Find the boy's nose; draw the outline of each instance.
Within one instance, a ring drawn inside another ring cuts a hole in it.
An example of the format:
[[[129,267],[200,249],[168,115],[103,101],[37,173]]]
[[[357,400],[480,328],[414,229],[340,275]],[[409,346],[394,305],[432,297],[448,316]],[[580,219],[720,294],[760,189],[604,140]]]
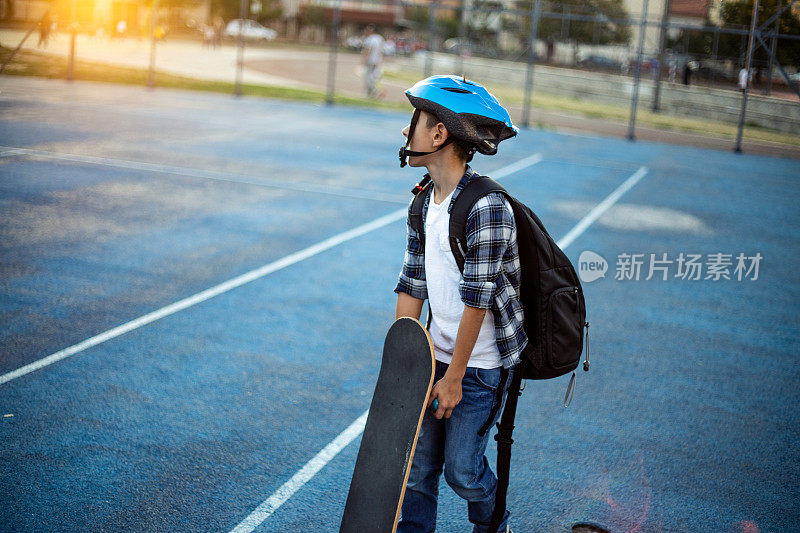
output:
[[[401,132],[403,136],[408,137],[408,133],[410,128],[410,125],[406,125]]]

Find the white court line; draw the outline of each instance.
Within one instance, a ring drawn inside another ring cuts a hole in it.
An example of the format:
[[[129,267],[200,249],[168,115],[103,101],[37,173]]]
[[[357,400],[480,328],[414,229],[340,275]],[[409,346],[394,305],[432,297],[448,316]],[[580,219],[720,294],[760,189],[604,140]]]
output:
[[[52,354],[41,359],[0,376],[0,385],[35,371],[109,340],[221,294],[299,262],[348,241],[373,231],[406,217],[408,208],[402,208],[365,224],[339,234],[268,264],[140,317]],[[536,154],[498,170],[494,174],[504,176],[540,162],[541,156]]]
[[[642,178],[646,175],[648,171],[647,167],[641,167],[590,212],[557,243],[562,250],[566,248],[617,201],[621,196],[635,185]]]
[[[8,149],[3,150],[5,151],[0,152],[0,157],[5,157],[15,155],[25,155],[25,149],[19,148],[12,148]],[[5,147],[0,147],[0,149],[4,148]]]
[[[250,533],[271,515],[298,490],[306,483],[340,451],[363,432],[368,413],[368,409],[358,417],[355,422],[351,425],[330,444],[305,465],[301,470],[282,486],[233,529],[230,533]],[[557,244],[563,251],[625,193],[647,174],[648,170],[645,166],[641,167],[579,222],[566,236],[559,240]],[[510,165],[491,174],[497,178],[504,177],[533,163],[518,168],[514,166],[527,160],[523,160],[518,163]],[[338,450],[334,454],[326,453],[327,460],[323,464],[319,464],[319,458],[325,452],[334,448]],[[542,159],[538,154],[527,159],[538,162]],[[343,446],[333,446],[334,443],[340,443],[347,441]],[[311,477],[306,474],[313,471]]]
[[[395,195],[378,192],[364,192],[359,189],[352,189],[344,190],[331,187],[287,180],[278,180],[271,178],[178,166],[157,164],[145,162],[57,152],[52,152],[34,149],[6,147],[0,146],[0,157],[7,157],[17,155],[24,155],[56,160],[66,161],[110,167],[145,171],[149,172],[198,178],[215,181],[251,185],[275,189],[317,193],[349,198],[364,199],[393,203],[408,204],[408,199],[400,195]]]
[[[249,533],[257,527],[297,491],[301,487],[312,478],[333,458],[363,432],[367,417],[369,411],[365,411],[343,432],[338,436],[312,459],[288,481],[283,485],[271,496],[261,504],[246,518],[233,529],[230,533]]]

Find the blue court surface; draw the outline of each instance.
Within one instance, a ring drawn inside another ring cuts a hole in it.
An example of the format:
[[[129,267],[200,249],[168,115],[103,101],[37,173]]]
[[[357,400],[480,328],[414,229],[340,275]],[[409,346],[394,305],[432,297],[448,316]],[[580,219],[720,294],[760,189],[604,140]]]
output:
[[[186,92],[3,77],[0,85],[0,531],[225,531],[337,531],[359,443],[358,420],[369,406],[385,334],[394,317],[395,286],[405,247],[404,211],[420,169],[399,168],[396,154],[410,114]],[[590,325],[591,371],[577,375],[577,391],[569,409],[562,405],[568,377],[527,384],[518,410],[509,494],[512,527],[518,532],[566,532],[577,522],[597,523],[614,532],[795,532],[800,515],[799,245],[800,161],[525,129],[494,157],[477,156],[473,168],[501,178],[504,185],[536,211],[557,241],[574,231],[565,250],[576,265],[582,252],[592,251],[608,262],[605,277],[584,284]],[[438,532],[470,531],[465,505],[442,480]]]

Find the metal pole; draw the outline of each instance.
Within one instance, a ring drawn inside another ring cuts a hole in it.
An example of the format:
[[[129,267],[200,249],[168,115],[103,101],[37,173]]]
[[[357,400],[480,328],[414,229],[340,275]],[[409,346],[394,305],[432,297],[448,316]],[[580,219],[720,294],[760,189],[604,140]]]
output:
[[[719,29],[715,27],[714,34],[714,38],[712,46],[712,60],[714,65],[717,65],[718,46],[719,40]],[[716,68],[712,72],[712,82],[716,82]]]
[[[68,64],[67,81],[73,81],[74,75],[75,51],[76,46],[77,24],[76,22],[73,22],[71,26],[70,49],[69,59]]]
[[[777,39],[777,35],[780,30],[779,22],[781,21],[779,16],[775,21],[775,22],[772,40],[771,45],[771,55],[775,57],[776,51]],[[773,62],[769,61],[768,69],[766,94],[768,97],[771,93],[772,83],[773,66]],[[781,6],[781,2],[779,0],[778,5],[779,11]]]
[[[152,89],[154,85],[155,56],[156,52],[156,42],[155,33],[158,5],[158,0],[153,0],[151,11],[151,39],[150,60],[148,80],[148,87]]]
[[[428,41],[424,72],[424,77],[426,78],[432,75],[433,49],[434,44],[435,22],[436,11],[438,3],[438,0],[433,0],[430,5],[429,10],[429,30]]]
[[[772,53],[767,44],[760,35],[759,33],[756,33],[756,37],[767,52],[770,56],[770,60],[777,66],[790,88],[800,100],[800,88],[798,88],[798,84],[791,79],[777,59]]]
[[[656,113],[660,111],[660,94],[662,73],[664,62],[664,52],[666,36],[667,24],[668,23],[671,0],[665,0],[660,29],[659,42],[658,64],[656,73],[653,99],[652,104],[652,111]]]
[[[636,114],[638,102],[639,86],[645,34],[648,4],[648,0],[644,0],[643,9],[641,17],[639,32],[639,40],[637,54],[637,61],[635,69],[635,74],[628,131],[628,139],[632,141],[635,140],[635,128]]]
[[[746,107],[750,83],[750,74],[754,48],[754,41],[760,0],[755,0],[751,22],[750,34],[748,41],[748,51],[746,65],[746,82],[745,89],[743,93],[741,110],[736,142],[734,153],[741,153],[741,145],[746,111]]]
[[[532,5],[532,11],[530,19],[531,23],[531,27],[529,32],[528,55],[528,62],[526,74],[525,91],[522,126],[529,127],[530,101],[532,93],[534,68],[536,60],[535,46],[538,38],[538,30],[541,8],[541,0],[535,0]]]
[[[335,92],[335,77],[339,35],[339,28],[341,12],[341,0],[337,4],[333,11],[331,26],[329,61],[328,70],[328,78],[326,102],[329,106],[333,104]],[[367,71],[364,76],[370,76]]]
[[[240,6],[240,10],[237,57],[237,64],[235,82],[235,94],[237,97],[242,95],[242,90],[241,86],[242,82],[243,67],[245,42],[243,28],[247,14],[247,0],[241,0]]]
[[[469,15],[471,0],[463,0],[462,5],[462,11],[459,23],[459,38],[461,50],[458,50],[458,60],[456,72],[465,77],[464,64],[465,43],[467,42],[466,33],[466,26]]]
[[[70,6],[70,15],[71,21],[70,28],[71,32],[70,43],[70,51],[68,63],[67,81],[73,81],[74,75],[75,51],[76,46],[77,24],[77,13],[76,0],[72,0]]]

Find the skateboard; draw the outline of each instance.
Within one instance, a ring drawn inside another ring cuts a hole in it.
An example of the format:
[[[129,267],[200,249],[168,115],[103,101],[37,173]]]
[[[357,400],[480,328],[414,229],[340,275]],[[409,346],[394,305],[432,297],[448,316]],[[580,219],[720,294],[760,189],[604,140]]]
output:
[[[411,318],[400,318],[390,327],[385,340],[380,371],[370,407],[356,462],[339,533],[395,532],[417,440],[429,394],[433,384],[435,364],[433,344],[426,330],[419,321]]]

